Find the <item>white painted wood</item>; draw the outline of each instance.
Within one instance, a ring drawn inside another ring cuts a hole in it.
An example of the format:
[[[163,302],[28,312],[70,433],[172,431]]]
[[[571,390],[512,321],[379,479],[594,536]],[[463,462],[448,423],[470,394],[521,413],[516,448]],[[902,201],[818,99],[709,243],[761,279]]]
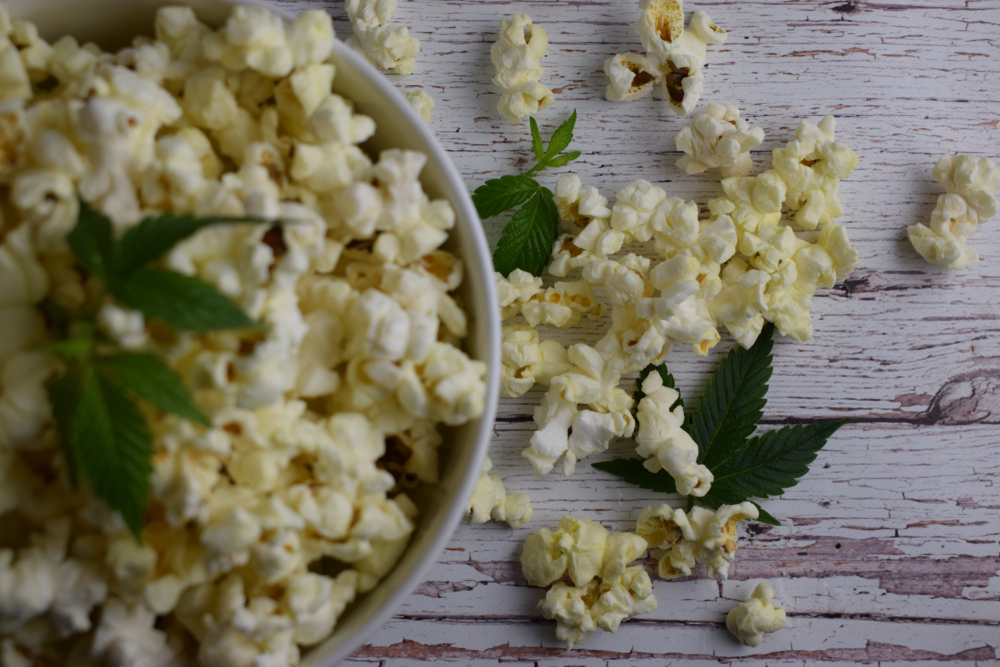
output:
[[[1000,241],[1000,224],[988,223],[972,241],[985,261],[969,272],[953,273],[924,263],[905,240],[905,226],[928,219],[941,188],[931,179],[931,165],[943,152],[971,152],[999,159],[1000,139],[1000,0],[949,2],[884,0],[692,2],[685,9],[704,9],[731,34],[726,45],[710,48],[704,102],[734,103],[768,135],[754,159],[758,170],[767,167],[770,149],[790,139],[800,117],[838,116],[838,138],[856,150],[861,164],[841,188],[849,234],[862,255],[861,269],[815,299],[815,339],[805,344],[779,341],[765,422],[848,416],[853,420],[824,448],[805,481],[765,507],[785,524],[778,529],[756,525],[742,541],[729,581],[655,581],[658,610],[622,625],[617,635],[597,633],[584,647],[568,652],[554,640],[554,628],[534,609],[543,592],[525,586],[517,559],[524,536],[569,512],[597,519],[614,530],[629,529],[642,507],[661,500],[581,463],[575,476],[537,478],[520,455],[534,427],[529,416],[541,393],[503,400],[491,455],[510,492],[528,492],[537,510],[532,524],[517,532],[500,525],[462,526],[429,579],[346,666],[404,667],[440,660],[477,667],[578,665],[608,667],[718,664],[720,659],[754,665],[996,662],[1000,648]],[[574,147],[584,153],[572,168],[607,195],[639,176],[700,204],[721,191],[715,175],[688,176],[676,168],[673,135],[687,123],[654,97],[619,105],[604,100],[603,60],[618,52],[642,49],[630,26],[638,13],[632,0],[564,0],[488,1],[400,0],[396,18],[423,42],[415,75],[393,78],[401,88],[423,87],[438,101],[432,125],[472,189],[485,179],[524,168],[531,155],[527,127],[512,125],[497,115],[489,53],[501,15],[528,12],[550,35],[544,82],[556,91],[556,104],[538,118],[546,135],[575,108],[580,115]],[[724,631],[723,616],[762,579],[770,580],[789,613],[788,626],[754,651],[738,645]],[[726,338],[707,361],[678,348],[668,361],[683,392],[695,397],[731,342]],[[283,5],[329,8],[341,37],[351,34],[342,5],[305,0]],[[573,341],[595,341],[606,324],[599,320],[570,331]],[[630,454],[629,443],[618,441],[602,459]],[[497,239],[504,220],[485,222],[490,239]]]

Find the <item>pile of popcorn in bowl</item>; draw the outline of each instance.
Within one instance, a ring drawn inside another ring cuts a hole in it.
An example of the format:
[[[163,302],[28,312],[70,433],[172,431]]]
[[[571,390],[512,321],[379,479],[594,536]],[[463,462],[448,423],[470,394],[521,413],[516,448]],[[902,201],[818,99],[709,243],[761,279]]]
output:
[[[0,467],[0,661],[1,665],[278,666],[298,664],[303,650],[329,638],[347,605],[376,586],[405,553],[420,517],[411,489],[438,482],[441,428],[476,421],[487,407],[486,365],[462,351],[469,325],[467,312],[454,294],[466,274],[462,259],[442,248],[457,220],[451,202],[427,197],[419,179],[426,155],[393,148],[371,156],[359,146],[377,131],[373,119],[355,112],[352,101],[331,92],[334,30],[326,12],[307,10],[291,24],[261,8],[238,5],[218,31],[200,22],[189,7],[164,7],[156,14],[155,39],[140,37],[115,54],[67,36],[48,44],[31,23],[13,20],[0,5]],[[55,337],[42,305],[95,313],[103,346],[160,356],[179,375],[210,422],[208,427],[144,405],[153,445],[153,472],[146,520],[139,537],[84,484],[71,484],[46,388],[66,372],[61,359],[45,347]],[[233,300],[259,327],[200,333],[172,330],[113,300],[75,258],[67,243],[84,204],[110,218],[116,237],[158,212],[287,222],[281,225],[247,223],[209,226],[176,245],[161,261],[162,268],[199,279]]]

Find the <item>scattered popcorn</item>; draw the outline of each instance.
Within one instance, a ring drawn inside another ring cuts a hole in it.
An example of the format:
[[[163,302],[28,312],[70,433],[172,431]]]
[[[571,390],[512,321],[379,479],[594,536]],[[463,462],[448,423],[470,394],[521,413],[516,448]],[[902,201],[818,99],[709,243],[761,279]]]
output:
[[[648,507],[643,510],[637,522],[637,533],[649,543],[652,556],[659,559],[659,577],[669,579],[690,575],[696,563],[704,563],[709,577],[727,579],[729,566],[734,557],[737,546],[736,526],[739,521],[758,518],[759,512],[752,502],[744,502],[735,506],[723,505],[715,512],[703,507],[695,506],[687,513],[664,504],[656,508]]]
[[[629,563],[644,555],[648,544],[642,537],[628,533],[610,533],[597,522],[564,515],[555,533],[543,528],[526,539],[521,557],[522,572],[530,585],[545,587],[568,573],[572,586],[561,582],[552,587],[538,606],[545,618],[557,620],[556,638],[566,642],[568,648],[585,643],[592,632],[598,628],[615,633],[622,621],[656,609],[657,604],[648,575],[641,566],[627,567]]]
[[[965,270],[979,263],[979,257],[975,249],[966,246],[966,241],[978,230],[978,225],[989,220],[996,215],[998,208],[996,194],[1000,187],[1000,171],[990,159],[961,154],[956,156],[944,155],[937,162],[933,171],[934,178],[946,189],[946,194],[940,196],[931,217],[930,225],[918,224],[908,227],[908,235],[911,243],[920,255],[928,261],[956,270]]]
[[[490,473],[493,463],[487,456],[483,463],[478,484],[469,502],[469,510],[465,520],[475,524],[484,523],[492,518],[496,522],[507,522],[514,530],[522,527],[534,516],[529,497],[523,493],[507,495],[502,479],[498,475]]]
[[[0,662],[129,665],[294,665],[303,648],[323,642],[354,597],[374,588],[405,553],[420,513],[401,489],[439,481],[440,424],[461,425],[483,414],[486,367],[457,347],[468,332],[468,316],[452,293],[465,277],[463,261],[441,248],[456,220],[449,202],[429,199],[419,180],[426,156],[393,148],[371,157],[358,147],[376,132],[372,119],[354,112],[353,102],[332,93],[333,26],[326,11],[306,10],[290,25],[264,9],[237,6],[219,31],[201,24],[189,7],[164,7],[156,13],[155,40],[143,36],[115,55],[66,37],[50,46],[29,23],[10,24],[0,6],[0,62],[0,148],[7,201],[0,255],[0,513],[10,531],[0,552]],[[47,299],[72,310],[94,313],[103,346],[145,352],[155,349],[184,381],[210,427],[154,410],[145,411],[153,446],[149,516],[138,543],[120,519],[84,489],[70,490],[46,388],[63,370],[54,356],[36,347],[50,336],[37,304]],[[294,226],[222,225],[208,227],[177,244],[164,258],[165,267],[213,285],[261,324],[257,330],[172,332],[98,293],[70,252],[65,236],[76,225],[80,198],[110,217],[119,235],[151,212],[295,220]],[[376,47],[387,67],[411,71],[417,44],[403,30],[385,26],[395,3],[352,2],[348,8],[365,44]],[[565,351],[558,343],[512,348],[507,358],[528,376],[548,380],[570,368]],[[578,317],[596,307],[590,285],[566,283],[546,308]],[[486,512],[517,527],[532,517],[526,495],[506,494],[499,483],[500,503]],[[517,310],[545,292],[512,275]]]
[[[421,89],[406,92],[406,97],[411,106],[416,110],[424,121],[429,125],[432,121],[432,111],[437,106],[432,97],[425,91]]]
[[[741,118],[739,110],[733,105],[708,104],[704,113],[694,115],[691,125],[681,130],[675,137],[676,148],[687,154],[678,160],[676,165],[690,174],[696,174],[718,167],[723,178],[748,176],[753,166],[748,150],[763,142],[764,132],[759,126],[751,128],[747,122]]]
[[[713,475],[706,466],[696,463],[699,453],[698,446],[686,431],[681,428],[684,422],[684,407],[678,406],[671,411],[670,407],[679,399],[679,392],[664,386],[660,374],[654,371],[646,377],[641,388],[645,396],[639,403],[638,410],[639,431],[636,440],[639,445],[635,451],[646,460],[644,466],[652,472],[666,470],[675,480],[678,494],[702,497],[710,491]]]
[[[706,13],[700,10],[694,12],[685,31],[682,0],[640,0],[639,8],[643,12],[633,26],[646,50],[645,54],[627,53],[614,56],[605,62],[605,72],[609,80],[606,96],[611,101],[627,101],[643,97],[658,85],[672,110],[679,115],[686,115],[694,109],[703,91],[704,81],[701,71],[705,63],[707,44],[723,44],[728,34],[712,22]]]
[[[412,74],[415,68],[415,59],[420,49],[420,41],[409,36],[409,30],[402,26],[393,26],[389,24],[397,5],[395,0],[348,0],[347,5],[348,17],[352,23],[354,35],[347,40],[347,44],[364,55],[371,62],[386,70],[390,70],[402,75]]]
[[[521,123],[528,117],[536,115],[539,110],[551,106],[554,102],[552,91],[539,82],[545,71],[539,64],[547,49],[548,42],[545,30],[537,25],[533,25],[528,15],[515,15],[501,19],[498,40],[491,46],[491,60],[497,72],[492,82],[503,90],[498,106],[500,113],[512,122]]]
[[[726,625],[730,632],[744,645],[755,648],[761,644],[764,633],[773,633],[783,628],[785,624],[786,614],[783,609],[774,605],[771,601],[774,596],[774,591],[766,582],[757,585],[749,599],[741,603],[727,614]]]

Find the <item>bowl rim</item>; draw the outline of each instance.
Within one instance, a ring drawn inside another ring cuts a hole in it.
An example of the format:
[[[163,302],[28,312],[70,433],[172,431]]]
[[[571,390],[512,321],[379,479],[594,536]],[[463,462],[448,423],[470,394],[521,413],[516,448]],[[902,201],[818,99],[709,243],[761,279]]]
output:
[[[334,50],[338,56],[360,71],[371,85],[387,99],[427,148],[421,151],[441,170],[444,181],[451,190],[447,197],[456,211],[456,226],[465,224],[475,257],[462,257],[467,281],[472,272],[478,272],[482,288],[476,296],[485,300],[485,318],[478,318],[475,337],[485,346],[482,360],[487,366],[485,405],[478,424],[469,463],[454,494],[455,501],[448,510],[437,533],[403,582],[386,596],[384,603],[364,621],[362,626],[333,649],[306,660],[317,667],[334,665],[350,655],[388,621],[399,606],[426,577],[432,566],[436,564],[466,511],[465,500],[472,496],[493,433],[499,397],[500,345],[500,312],[495,284],[492,257],[482,224],[463,179],[446,151],[428,125],[411,106],[400,89],[373,65],[339,38],[334,37]],[[301,11],[294,11],[288,6],[262,0],[148,0],[158,5],[185,5],[194,8],[216,5],[262,7],[288,21],[294,20]],[[36,12],[45,0],[8,0],[6,4],[11,13]],[[324,639],[324,644],[336,635],[336,625],[333,634]],[[309,650],[314,652],[322,648],[322,643]],[[467,312],[474,305],[468,303]]]

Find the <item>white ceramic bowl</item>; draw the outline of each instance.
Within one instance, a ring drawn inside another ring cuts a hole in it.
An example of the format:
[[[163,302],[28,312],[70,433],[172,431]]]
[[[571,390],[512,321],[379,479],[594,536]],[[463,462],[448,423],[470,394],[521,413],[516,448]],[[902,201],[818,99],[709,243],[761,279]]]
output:
[[[369,634],[386,622],[395,608],[419,584],[439,556],[461,518],[478,477],[478,471],[492,435],[499,385],[500,328],[491,257],[479,218],[457,170],[429,129],[390,80],[338,40],[334,50],[335,78],[332,91],[354,101],[358,110],[376,120],[377,132],[363,147],[373,154],[390,147],[418,150],[429,157],[421,179],[428,196],[449,199],[455,209],[458,221],[446,246],[466,262],[466,276],[460,291],[469,313],[470,327],[465,349],[472,357],[489,364],[486,410],[479,420],[447,431],[441,453],[441,483],[434,486],[423,485],[414,498],[422,512],[410,547],[392,572],[374,589],[349,608],[328,640],[307,652],[302,664],[306,667],[330,667],[353,652]],[[69,33],[81,42],[93,41],[106,50],[122,49],[137,35],[153,36],[155,10],[163,5],[180,4],[192,6],[201,20],[216,28],[225,21],[234,3],[217,0],[4,0],[13,18],[32,21],[49,42]],[[295,13],[253,0],[242,0],[240,4],[264,5],[290,20]]]

